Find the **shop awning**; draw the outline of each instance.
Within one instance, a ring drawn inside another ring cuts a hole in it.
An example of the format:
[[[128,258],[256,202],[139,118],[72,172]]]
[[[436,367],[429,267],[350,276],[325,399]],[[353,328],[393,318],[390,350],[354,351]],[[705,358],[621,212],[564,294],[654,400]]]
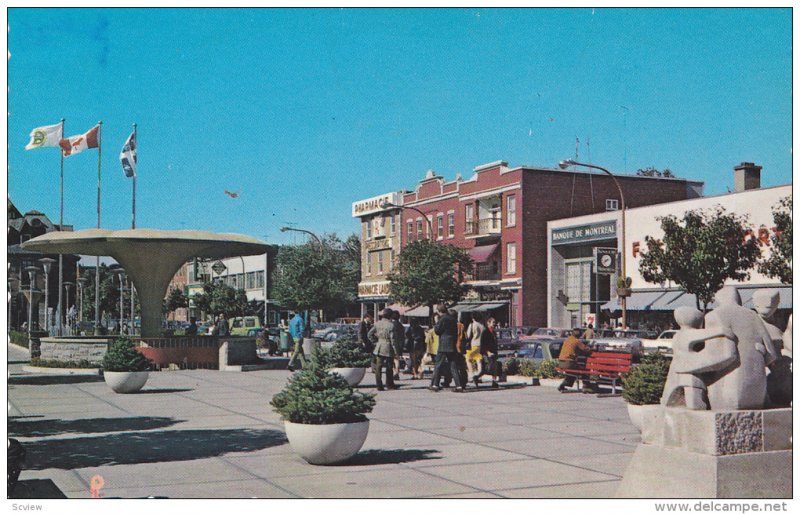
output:
[[[672,311],[679,307],[686,307],[697,308],[695,295],[677,290],[668,290],[666,291],[634,291],[627,301],[626,309],[630,311]],[[778,309],[792,309],[792,287],[739,287],[738,290],[742,300],[742,305],[747,308],[753,308],[752,299],[753,293],[759,289],[777,290],[780,296]],[[616,311],[621,310],[621,304],[618,297],[600,306],[603,310]],[[717,304],[712,302],[706,308],[711,309],[716,308]]]
[[[771,291],[777,290],[780,296],[779,304],[777,308],[780,309],[793,309],[792,287],[766,287],[761,289],[767,289]],[[742,305],[748,308],[753,308],[752,299],[753,295],[758,288],[739,288],[739,292],[742,299]]]
[[[458,304],[453,307],[457,312],[464,312],[487,311],[492,310],[508,305],[508,302],[495,301],[493,302],[463,302]]]
[[[469,250],[469,254],[472,259],[475,263],[483,263],[487,262],[497,249],[498,243],[486,245],[477,246]]]
[[[427,305],[422,305],[411,309],[407,310],[404,315],[412,317],[428,317],[430,313]]]

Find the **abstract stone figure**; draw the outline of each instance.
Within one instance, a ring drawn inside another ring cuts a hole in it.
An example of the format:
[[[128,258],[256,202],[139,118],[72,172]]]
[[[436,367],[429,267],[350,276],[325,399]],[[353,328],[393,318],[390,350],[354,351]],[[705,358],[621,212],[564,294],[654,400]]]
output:
[[[792,359],[781,351],[781,355],[770,367],[770,372],[767,378],[767,390],[771,406],[786,407],[791,405],[792,399]],[[754,308],[761,318],[776,348],[781,348],[783,344],[784,333],[769,321],[779,305],[779,292],[762,289],[755,292],[752,299]]]
[[[728,369],[736,363],[738,355],[734,336],[725,327],[699,329],[704,317],[700,311],[687,307],[680,307],[674,311],[674,317],[680,328],[673,338],[673,357],[661,402],[665,406],[685,406],[692,410],[707,410],[709,406],[707,399],[707,382],[710,372],[716,372]],[[706,343],[710,339],[714,341]]]
[[[790,314],[788,321],[786,330],[783,335],[783,348],[781,352],[785,356],[792,358],[792,321],[793,315]]]
[[[780,355],[760,317],[754,312],[742,306],[741,298],[735,287],[726,286],[716,295],[716,301],[719,307],[707,314],[705,320],[707,329],[718,330],[726,329],[736,337],[739,363],[733,367],[716,373],[716,380],[708,385],[708,396],[712,410],[728,410],[763,409],[767,401],[767,383],[765,366],[772,364]]]

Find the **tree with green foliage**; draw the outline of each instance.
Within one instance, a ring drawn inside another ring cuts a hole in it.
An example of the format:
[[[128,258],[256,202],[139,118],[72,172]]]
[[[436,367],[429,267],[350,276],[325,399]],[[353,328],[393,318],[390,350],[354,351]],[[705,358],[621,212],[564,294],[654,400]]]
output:
[[[331,312],[341,312],[356,301],[358,283],[360,279],[360,240],[353,234],[344,243],[333,233],[323,238],[321,244],[315,241],[302,245],[281,247],[277,257],[277,268],[274,281],[274,296],[282,307],[298,311],[326,309]]]
[[[775,225],[774,233],[771,237],[771,252],[768,258],[759,264],[759,271],[772,278],[779,278],[783,284],[792,284],[792,253],[793,249],[792,236],[792,213],[793,201],[792,196],[782,198],[777,205],[773,206],[773,218]]]
[[[623,399],[633,405],[650,405],[659,404],[665,387],[671,360],[659,353],[642,356],[640,364],[631,367],[630,371],[623,379]]]
[[[669,168],[667,168],[662,171],[657,169],[653,167],[648,167],[637,170],[636,175],[639,176],[655,177],[670,178],[677,178]]]
[[[226,318],[249,315],[258,315],[253,312],[255,308],[254,302],[248,302],[245,291],[236,289],[221,282],[213,282],[204,284],[202,293],[196,293],[192,298],[194,305],[203,312],[215,315],[221,312],[225,314]]]
[[[409,244],[400,252],[393,272],[389,274],[390,286],[390,295],[394,300],[409,305],[421,304],[429,306],[429,317],[433,317],[433,305],[440,303],[455,303],[462,299],[469,288],[464,283],[465,276],[473,273],[473,262],[465,250],[453,245],[441,244],[427,240],[419,240]]]
[[[760,250],[757,239],[749,234],[747,217],[726,212],[720,205],[713,209],[687,211],[681,220],[672,215],[659,218],[664,240],[649,236],[645,238],[646,249],[642,250],[639,271],[646,282],[661,284],[671,281],[696,297],[697,308],[705,311],[727,279],[742,281],[749,278],[749,272],[756,264],[760,255]]]
[[[105,316],[114,319],[120,319],[119,282],[112,272],[116,265],[110,267],[101,263],[99,272],[100,276],[100,306],[101,320]],[[89,268],[82,268],[80,276],[87,279],[83,291],[83,320],[94,320],[95,312],[95,276],[94,267]],[[123,313],[126,318],[130,316],[130,296],[129,292],[124,295],[123,306]],[[140,315],[139,303],[135,302],[135,314]],[[78,307],[81,299],[76,295]]]
[[[167,314],[175,311],[180,308],[188,308],[188,299],[181,288],[171,288],[168,293],[167,297],[164,301],[163,308],[163,313]]]
[[[141,353],[135,349],[134,343],[128,337],[119,337],[110,345],[103,359],[102,367],[105,371],[120,372],[134,372],[147,371],[153,366],[153,362],[147,358]]]

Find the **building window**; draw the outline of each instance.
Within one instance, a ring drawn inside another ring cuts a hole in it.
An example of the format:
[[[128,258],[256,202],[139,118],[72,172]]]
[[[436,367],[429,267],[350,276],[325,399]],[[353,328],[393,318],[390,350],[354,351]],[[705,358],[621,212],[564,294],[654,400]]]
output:
[[[469,204],[465,206],[465,233],[470,234],[474,232],[474,204]]]
[[[417,239],[422,241],[423,237],[423,223],[421,218],[418,218],[416,224],[417,222]]]
[[[258,271],[256,277],[256,287],[259,288],[263,288],[264,286],[264,276],[265,276],[263,271]]]
[[[606,199],[606,211],[614,211],[619,209],[619,203],[617,199]]]
[[[449,212],[447,216],[448,232],[448,238],[450,238],[454,237],[455,233],[455,217],[454,212]]]
[[[393,237],[394,236],[396,232],[396,221],[397,215],[392,213],[391,218],[391,224],[390,233]]]
[[[507,274],[516,274],[516,243],[507,243],[506,247],[507,251],[507,255],[506,259],[507,265]]]
[[[371,255],[372,254],[368,253],[366,255],[366,260],[365,273],[368,277],[371,273]]]
[[[516,199],[515,195],[508,195],[506,203],[506,211],[507,227],[515,226],[516,222]]]
[[[382,252],[377,252],[378,264],[378,274],[382,274],[384,270],[383,263],[383,257],[385,252],[381,251]]]
[[[444,235],[444,218],[442,214],[437,215],[437,238],[439,239],[443,239]]]
[[[366,225],[366,239],[371,239],[372,237],[372,226],[373,222],[372,219],[368,219]]]
[[[414,238],[414,225],[413,221],[408,221],[407,226],[408,230],[407,231],[407,243],[413,242]]]

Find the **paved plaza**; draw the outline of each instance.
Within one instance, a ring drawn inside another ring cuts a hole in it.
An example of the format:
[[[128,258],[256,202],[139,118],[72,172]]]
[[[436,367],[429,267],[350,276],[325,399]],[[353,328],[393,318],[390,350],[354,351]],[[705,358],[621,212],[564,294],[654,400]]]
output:
[[[269,370],[242,373],[201,370],[153,372],[142,393],[127,395],[114,394],[99,377],[32,375],[22,370],[25,351],[9,346],[8,434],[23,443],[28,452],[26,466],[19,479],[24,487],[51,483],[68,498],[90,498],[92,477],[102,477],[101,498],[493,498],[611,498],[640,439],[621,398],[558,393],[555,388],[506,384],[499,390],[484,389],[463,394],[426,391],[427,382],[402,378],[400,390],[378,393],[366,442],[360,453],[346,465],[312,466],[294,454],[286,439],[280,417],[269,407],[270,398],[286,384],[289,371]],[[368,373],[360,389],[374,392],[374,377]]]

